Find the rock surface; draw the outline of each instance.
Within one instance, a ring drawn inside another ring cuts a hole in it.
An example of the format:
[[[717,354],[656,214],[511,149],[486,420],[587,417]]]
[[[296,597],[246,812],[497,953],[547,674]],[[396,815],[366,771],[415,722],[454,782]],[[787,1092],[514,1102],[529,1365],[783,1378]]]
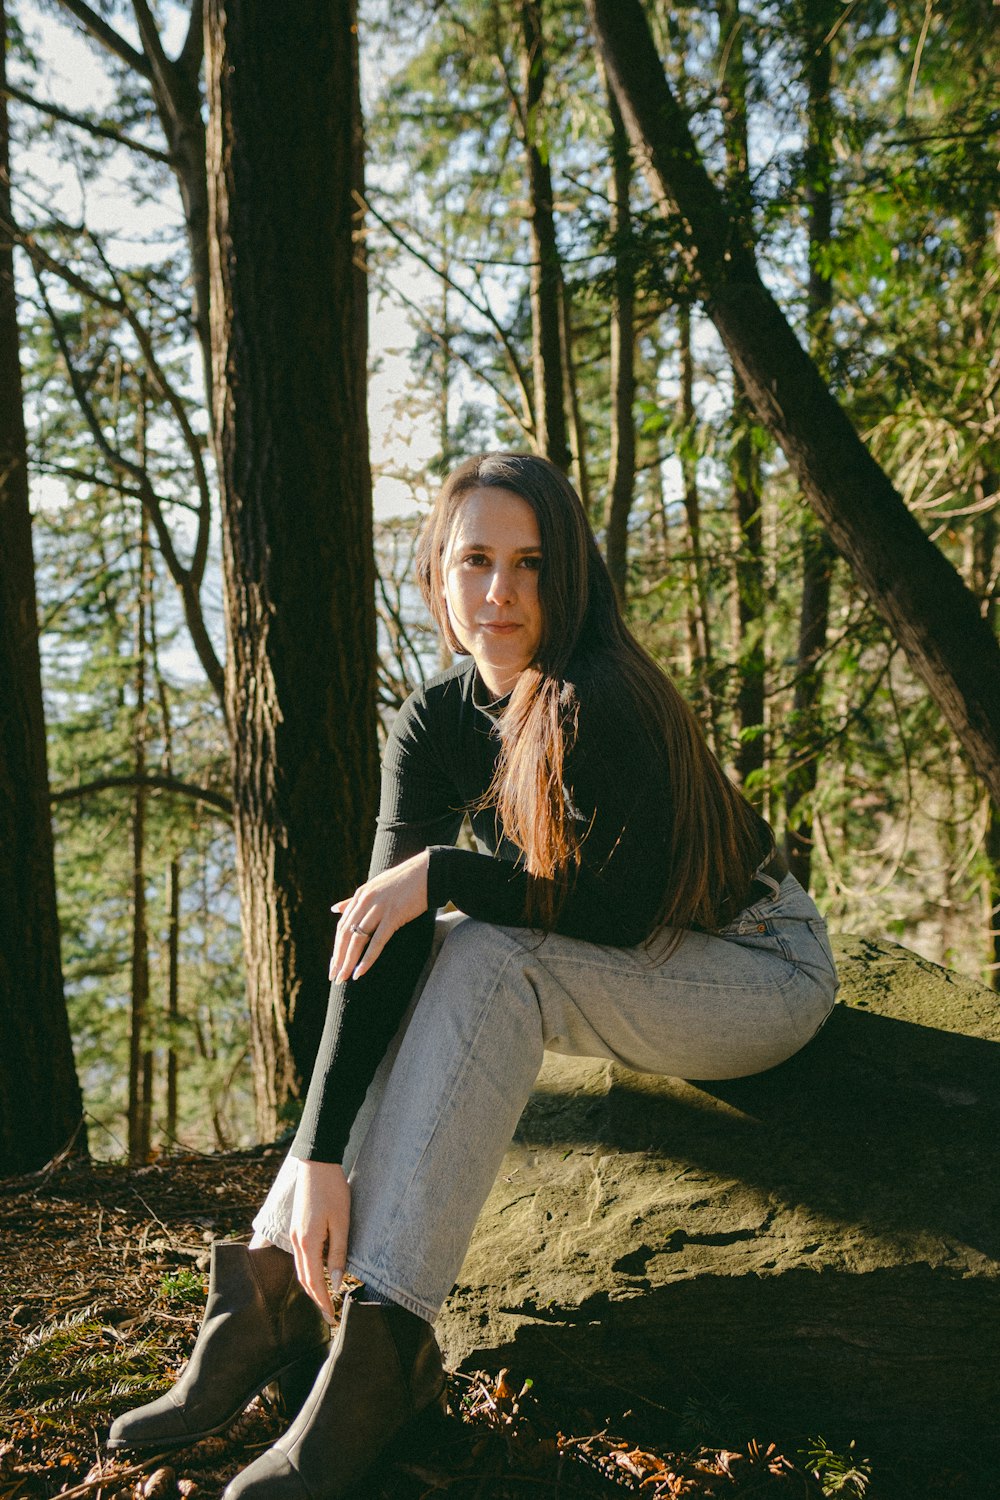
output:
[[[836,943],[842,978],[841,1001],[823,1031],[796,1059],[754,1079],[701,1084],[634,1074],[605,1062],[549,1057],[486,1207],[439,1329],[449,1362],[460,1368],[510,1369],[602,1416],[630,1409],[670,1440],[690,1439],[704,1422],[707,1441],[725,1441],[725,1426],[769,1437],[821,1435],[834,1446],[854,1438],[871,1452],[938,1452],[955,1444],[997,1445],[1000,1414],[1000,1196],[996,1160],[1000,1121],[1000,1007],[995,993],[891,944],[844,937]]]

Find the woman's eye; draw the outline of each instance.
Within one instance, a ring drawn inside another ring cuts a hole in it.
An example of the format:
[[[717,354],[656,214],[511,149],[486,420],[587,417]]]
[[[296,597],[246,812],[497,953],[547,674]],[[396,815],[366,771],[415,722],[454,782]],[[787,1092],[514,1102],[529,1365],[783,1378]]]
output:
[[[478,553],[466,555],[464,560],[467,565],[476,567],[488,565],[489,560],[484,554]]]
[[[522,566],[533,571],[538,571],[542,563],[542,559],[540,555],[531,555],[522,559]]]

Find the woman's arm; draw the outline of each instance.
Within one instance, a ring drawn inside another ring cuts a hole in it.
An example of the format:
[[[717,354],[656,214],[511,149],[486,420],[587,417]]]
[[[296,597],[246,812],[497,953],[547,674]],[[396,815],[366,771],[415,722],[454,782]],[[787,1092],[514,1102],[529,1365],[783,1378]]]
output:
[[[375,1072],[402,1019],[430,951],[435,913],[427,905],[425,886],[420,915],[411,889],[408,904],[414,915],[385,938],[378,960],[352,978],[334,979],[325,1025],[292,1152],[301,1159],[340,1163],[355,1118]],[[458,835],[464,811],[456,790],[435,750],[421,698],[414,698],[402,708],[390,736],[383,762],[379,820],[368,880],[359,893],[385,873],[399,870],[403,882],[430,844],[452,843]],[[341,973],[346,945],[340,921],[334,955]],[[351,906],[359,892],[346,902]]]

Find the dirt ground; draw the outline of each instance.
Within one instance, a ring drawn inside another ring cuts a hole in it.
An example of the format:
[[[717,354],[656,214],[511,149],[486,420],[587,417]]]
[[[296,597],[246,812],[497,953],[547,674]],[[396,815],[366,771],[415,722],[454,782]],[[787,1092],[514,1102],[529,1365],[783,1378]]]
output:
[[[198,1331],[213,1238],[246,1238],[252,1213],[272,1180],[279,1152],[275,1149],[219,1156],[174,1156],[141,1168],[71,1163],[0,1184],[0,1500],[30,1500],[59,1495],[65,1500],[177,1500],[195,1495],[214,1500],[239,1468],[274,1441],[284,1423],[274,1407],[258,1399],[227,1433],[142,1465],[109,1457],[103,1443],[112,1417],[162,1391],[177,1375]],[[445,1495],[460,1500],[490,1500],[640,1493],[649,1500],[688,1496],[782,1495],[807,1500],[826,1494],[877,1500],[862,1469],[852,1480],[850,1456],[841,1456],[816,1478],[768,1445],[752,1442],[739,1452],[702,1448],[684,1455],[650,1451],[635,1437],[588,1431],[585,1416],[559,1409],[557,1396],[521,1390],[515,1375],[493,1371],[450,1377],[451,1420],[392,1464],[381,1463],[356,1500],[412,1500]]]

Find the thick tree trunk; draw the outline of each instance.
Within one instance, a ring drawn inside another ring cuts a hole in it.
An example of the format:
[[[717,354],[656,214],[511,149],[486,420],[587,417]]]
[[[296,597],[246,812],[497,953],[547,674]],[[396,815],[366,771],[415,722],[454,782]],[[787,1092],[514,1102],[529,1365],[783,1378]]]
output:
[[[973,589],[979,598],[982,615],[992,629],[996,627],[997,564],[998,534],[996,506],[979,511],[973,518],[970,542],[969,576]],[[984,847],[987,869],[985,888],[987,916],[987,956],[991,986],[1000,992],[1000,799],[990,797]],[[982,469],[973,486],[974,503],[981,506],[998,493],[1000,477],[994,469]]]
[[[765,709],[764,570],[760,472],[755,442],[753,413],[736,370],[733,374],[732,437],[729,458],[732,487],[732,507],[735,554],[734,577],[734,642],[739,676],[735,707],[737,739],[735,772],[744,789],[752,773],[762,771],[765,763],[764,713]],[[726,163],[726,192],[741,243],[751,254],[754,242],[747,114],[747,74],[739,0],[718,0],[721,96]],[[761,794],[758,788],[752,799],[758,802]]]
[[[571,463],[565,411],[565,385],[561,329],[562,270],[556,238],[551,173],[540,124],[546,74],[541,0],[521,0],[523,128],[528,174],[531,263],[530,291],[532,315],[535,439],[537,450],[568,474]]]
[[[367,340],[365,280],[355,248],[362,156],[355,7],[350,0],[306,0],[291,28],[282,10],[238,0],[209,0],[206,19],[210,110],[209,156],[212,197],[212,313],[216,424],[223,503],[224,572],[228,634],[227,689],[235,739],[233,777],[239,876],[259,1132],[269,1137],[312,1065],[327,1004],[326,975],[334,927],[329,907],[364,878],[377,801],[376,660],[370,471],[365,397]]]
[[[652,189],[660,203],[678,211],[686,227],[678,250],[698,282],[700,293],[759,417],[781,447],[806,496],[923,681],[977,771],[994,795],[1000,797],[1000,647],[954,567],[928,538],[854,430],[759,275],[753,256],[742,248],[723,199],[706,172],[686,122],[670,90],[639,0],[586,0],[632,141],[641,153]]]
[[[752,416],[736,378],[733,413],[734,435],[729,458],[733,489],[733,531],[735,546],[735,642],[739,675],[736,699],[736,725],[738,741],[735,758],[735,774],[745,790],[749,776],[764,769],[766,742],[764,731],[766,658],[765,647],[765,589],[762,518],[759,467],[753,441]],[[748,795],[757,804],[762,796],[759,788]]]
[[[802,585],[793,709],[787,740],[790,763],[785,789],[786,824],[785,847],[790,869],[806,890],[811,886],[813,834],[812,800],[818,780],[819,760],[815,745],[821,736],[820,714],[823,682],[823,659],[828,635],[831,580],[836,554],[826,530],[807,512],[801,532]],[[832,235],[833,109],[831,96],[832,56],[828,35],[836,13],[830,0],[804,0],[802,45],[807,85],[807,140],[803,165],[808,219],[809,266],[807,312],[810,348],[822,371],[827,371],[833,287],[828,268],[828,252]]]
[[[608,104],[611,123],[611,175],[609,192],[614,253],[614,290],[610,334],[610,374],[611,394],[610,463],[605,521],[605,550],[608,567],[619,601],[624,604],[626,596],[628,552],[628,525],[635,485],[636,440],[633,408],[635,393],[635,267],[631,244],[632,226],[630,206],[632,172],[631,147],[614,91],[608,87]]]
[[[0,244],[0,567],[0,1176],[38,1169],[72,1141],[77,1152],[86,1153],[82,1101],[74,1063],[63,990],[45,740],[12,248],[9,242]],[[9,137],[5,80],[6,16],[0,0],[0,219],[10,220]]]

